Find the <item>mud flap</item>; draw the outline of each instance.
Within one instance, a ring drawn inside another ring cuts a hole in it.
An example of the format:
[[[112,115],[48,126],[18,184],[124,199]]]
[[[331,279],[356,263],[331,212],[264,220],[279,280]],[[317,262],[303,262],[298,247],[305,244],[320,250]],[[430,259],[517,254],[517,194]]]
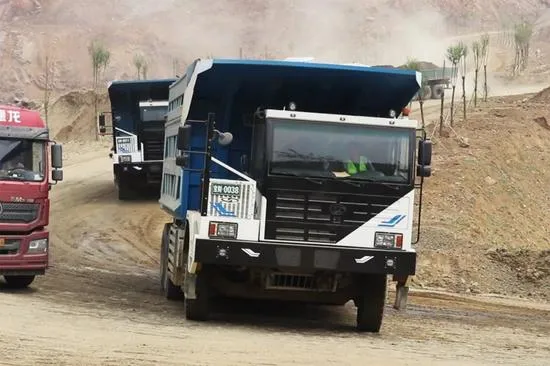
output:
[[[407,306],[409,289],[408,285],[410,281],[408,275],[406,278],[401,278],[397,279],[396,288],[395,301],[393,307],[397,310],[405,310]]]
[[[196,284],[197,276],[196,274],[192,274],[186,271],[184,278],[184,293],[186,298],[189,299],[195,299],[197,298],[196,293]]]

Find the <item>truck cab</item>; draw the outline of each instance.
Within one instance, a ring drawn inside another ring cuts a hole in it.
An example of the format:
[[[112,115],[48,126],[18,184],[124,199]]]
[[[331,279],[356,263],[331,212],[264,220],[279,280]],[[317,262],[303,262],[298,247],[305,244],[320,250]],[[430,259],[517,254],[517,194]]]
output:
[[[388,275],[396,282],[397,296],[395,306],[401,309],[406,303],[407,281],[416,271],[415,196],[420,196],[423,179],[431,175],[431,144],[418,122],[408,118],[406,106],[420,87],[421,75],[413,71],[352,65],[270,60],[199,60],[190,66],[187,73],[170,87],[170,100],[182,100],[181,105],[168,111],[165,157],[160,205],[174,220],[165,226],[161,244],[161,284],[168,299],[184,298],[187,319],[208,320],[210,301],[219,296],[295,301],[321,304],[342,305],[351,300],[357,305],[357,329],[377,333],[382,325]]]
[[[50,201],[49,196],[50,187],[63,179],[62,162],[62,146],[50,140],[47,127],[38,112],[11,106],[0,106],[0,271],[9,286],[18,288],[27,287],[32,283],[36,275],[43,275],[48,267],[49,253],[49,234],[48,230]]]

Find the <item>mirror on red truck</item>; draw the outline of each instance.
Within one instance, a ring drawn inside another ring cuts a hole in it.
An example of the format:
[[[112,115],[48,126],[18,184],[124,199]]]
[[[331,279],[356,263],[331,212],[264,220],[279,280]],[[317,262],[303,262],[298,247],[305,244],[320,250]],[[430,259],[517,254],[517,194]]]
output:
[[[63,167],[62,150],[62,145],[56,143],[51,146],[51,162],[52,168],[56,169],[60,169]]]
[[[58,182],[63,180],[63,173],[62,166],[63,168],[62,149],[62,145],[55,143],[51,147],[51,160],[52,170],[51,175],[52,181]]]

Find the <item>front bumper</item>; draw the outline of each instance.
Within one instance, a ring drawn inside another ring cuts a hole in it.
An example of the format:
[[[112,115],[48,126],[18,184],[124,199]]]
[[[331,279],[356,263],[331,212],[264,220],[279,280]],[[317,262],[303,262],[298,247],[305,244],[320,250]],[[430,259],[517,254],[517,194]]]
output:
[[[42,253],[34,254],[29,254],[28,249],[31,241],[39,239],[49,239],[49,231],[42,230],[26,235],[0,235],[0,275],[28,275],[33,274],[37,275],[44,274],[48,266],[49,257],[48,254],[49,249]]]
[[[357,273],[390,274],[401,276],[414,275],[416,267],[416,253],[397,250],[387,250],[368,248],[357,248],[304,244],[283,244],[275,242],[235,241],[204,239],[197,239],[195,249],[195,261],[204,264],[210,264],[267,268],[289,268],[310,271],[327,271]]]
[[[149,162],[126,163],[113,164],[113,172],[114,176],[125,181],[131,181],[135,184],[160,184],[162,176],[162,171],[163,161],[147,161]]]

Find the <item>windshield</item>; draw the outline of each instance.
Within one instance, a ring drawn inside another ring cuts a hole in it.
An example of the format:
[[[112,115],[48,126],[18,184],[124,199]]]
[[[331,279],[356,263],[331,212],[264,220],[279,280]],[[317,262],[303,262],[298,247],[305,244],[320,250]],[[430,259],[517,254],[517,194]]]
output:
[[[141,119],[143,122],[158,121],[163,121],[164,117],[168,110],[168,106],[157,106],[153,107],[147,106],[149,107],[142,107],[140,108],[141,112]]]
[[[270,156],[270,175],[290,175],[316,178],[336,178],[393,183],[406,183],[410,181],[410,173],[415,135],[415,129],[393,128],[348,124],[341,124],[277,120],[270,121],[272,132],[272,150]]]
[[[0,138],[0,180],[38,181],[44,180],[45,158],[45,142],[39,141],[26,140],[6,139]]]

